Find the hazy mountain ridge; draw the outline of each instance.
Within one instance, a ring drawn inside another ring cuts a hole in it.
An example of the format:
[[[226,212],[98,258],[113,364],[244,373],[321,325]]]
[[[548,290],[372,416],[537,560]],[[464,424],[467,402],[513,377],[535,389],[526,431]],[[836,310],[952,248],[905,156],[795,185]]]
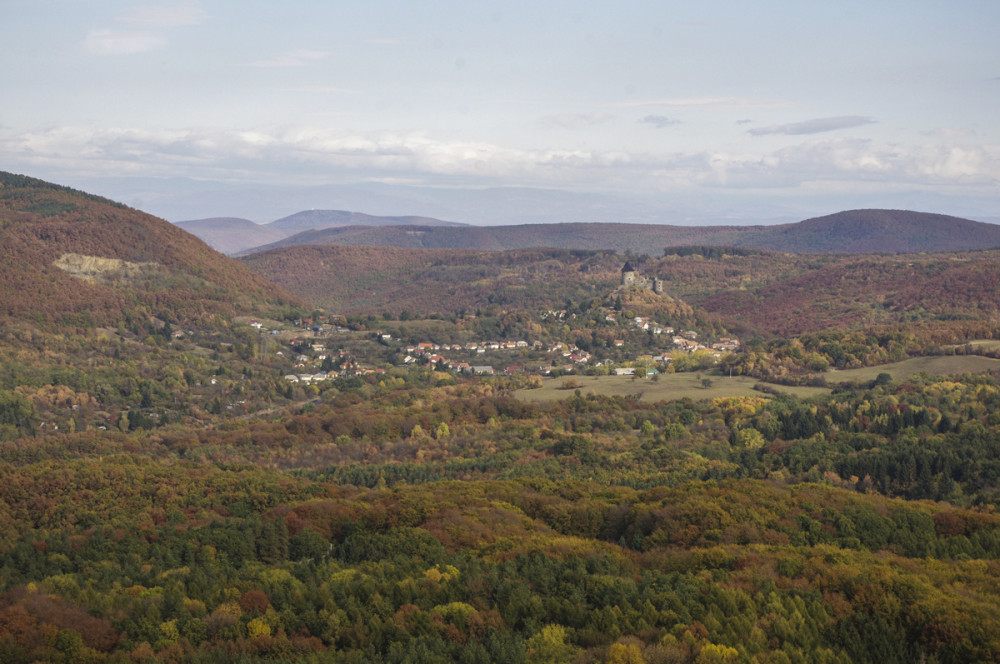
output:
[[[349,226],[379,227],[396,226],[464,226],[464,224],[422,216],[378,216],[357,212],[338,210],[313,209],[296,213],[265,224],[259,224],[247,219],[235,217],[217,217],[179,222],[176,225],[195,235],[217,250],[231,254],[278,242],[287,237],[298,233],[330,228]]]
[[[676,226],[641,224],[581,223],[475,227],[390,226],[386,227],[350,226],[302,233],[244,252],[249,253],[300,244],[326,244],[491,250],[520,249],[538,247],[627,251],[655,255],[667,247],[694,245],[745,247],[795,253],[914,253],[928,251],[961,251],[1000,247],[1000,226],[937,214],[899,210],[852,210],[777,226]]]
[[[440,228],[427,226],[378,228],[355,226],[303,232],[274,243],[243,252],[245,254],[301,244],[322,244],[388,246],[405,248],[499,250],[539,248],[553,248],[647,252],[653,247],[679,246],[693,244],[738,245],[740,236],[759,233],[764,226],[734,226],[696,227],[606,223],[567,223],[563,224],[530,224],[506,226]]]
[[[409,215],[405,216],[380,216],[351,211],[337,210],[317,210],[313,209],[296,213],[268,223],[267,227],[291,231],[344,226],[383,226],[410,225],[433,226],[465,226],[466,224],[439,220],[430,217]]]
[[[180,222],[175,225],[194,235],[216,250],[225,253],[231,253],[278,241],[287,236],[287,232],[265,225],[261,225],[247,219],[231,217],[223,217]]]

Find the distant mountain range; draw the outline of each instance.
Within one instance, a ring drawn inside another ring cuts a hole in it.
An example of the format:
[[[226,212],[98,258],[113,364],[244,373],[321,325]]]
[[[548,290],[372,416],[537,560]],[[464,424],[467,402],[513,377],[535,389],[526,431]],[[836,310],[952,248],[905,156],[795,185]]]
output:
[[[627,251],[654,255],[669,247],[692,245],[744,247],[795,253],[914,253],[932,251],[958,251],[1000,247],[1000,226],[945,215],[901,210],[852,210],[792,223],[768,226],[684,226],[598,223],[536,224],[508,226],[410,225],[353,225],[303,231],[277,241],[240,252],[245,255],[278,248],[300,245],[386,246],[404,248],[498,250],[549,247],[553,248]]]
[[[231,254],[278,242],[285,238],[305,231],[350,226],[379,227],[390,226],[410,226],[415,225],[431,227],[446,226],[465,226],[459,223],[418,216],[379,216],[340,210],[307,210],[281,218],[267,224],[258,224],[250,220],[233,217],[219,217],[179,222],[175,225],[198,237],[217,250]]]

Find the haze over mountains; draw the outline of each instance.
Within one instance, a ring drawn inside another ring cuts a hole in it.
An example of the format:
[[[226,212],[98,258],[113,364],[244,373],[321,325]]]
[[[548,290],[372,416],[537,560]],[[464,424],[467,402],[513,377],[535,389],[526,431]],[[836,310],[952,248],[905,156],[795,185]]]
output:
[[[232,217],[219,217],[180,222],[175,225],[195,235],[217,250],[227,253],[234,253],[273,243],[301,232],[335,227],[358,226],[372,227],[417,225],[424,226],[464,226],[459,223],[418,216],[391,216],[385,217],[340,210],[318,210],[314,209],[296,213],[262,225],[247,219]]]
[[[600,223],[532,224],[501,226],[422,225],[415,222],[404,225],[349,225],[307,230],[264,245],[232,252],[245,254],[298,245],[320,245],[387,246],[405,248],[498,250],[546,247],[573,249],[611,250],[655,254],[667,247],[694,245],[745,247],[795,253],[903,253],[984,249],[1000,246],[1000,226],[945,215],[901,210],[852,210],[792,223],[768,226],[685,226]]]

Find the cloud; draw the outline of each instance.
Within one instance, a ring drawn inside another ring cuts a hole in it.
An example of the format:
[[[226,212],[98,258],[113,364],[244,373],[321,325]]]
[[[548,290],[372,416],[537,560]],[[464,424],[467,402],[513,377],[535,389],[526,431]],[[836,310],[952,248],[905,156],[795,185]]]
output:
[[[148,28],[169,28],[194,25],[199,25],[210,17],[200,6],[198,2],[185,2],[172,4],[149,4],[130,7],[118,20],[125,23],[142,26]]]
[[[291,88],[292,92],[312,93],[335,94],[341,94],[358,95],[363,93],[359,90],[346,88],[342,88],[334,86],[314,84]]]
[[[331,54],[327,51],[313,50],[295,50],[278,56],[274,58],[267,60],[252,62],[247,66],[260,67],[303,67],[313,65],[326,58]]]
[[[613,115],[605,113],[593,113],[589,114],[560,114],[548,116],[541,119],[540,123],[544,126],[577,129],[593,126],[605,123],[614,119]]]
[[[91,30],[84,39],[84,47],[88,52],[98,55],[131,55],[160,49],[166,46],[168,42],[162,31],[172,28],[200,24],[209,17],[195,1],[177,4],[139,5],[128,8],[125,13],[117,18],[118,22],[138,27],[134,30],[121,30],[101,28]]]
[[[756,99],[737,97],[713,96],[697,96],[693,97],[665,98],[623,101],[609,104],[614,107],[629,108],[652,107],[715,110],[731,110],[753,108],[781,108],[794,106],[794,103],[788,100],[776,99]]]
[[[693,191],[700,189],[739,191],[805,190],[832,186],[857,191],[876,186],[889,190],[935,189],[963,193],[985,192],[994,198],[1000,178],[1000,145],[940,140],[917,145],[899,145],[852,138],[813,140],[771,151],[708,150],[684,153],[654,153],[547,148],[525,149],[484,141],[455,140],[418,131],[364,133],[304,126],[236,130],[219,128],[162,129],[59,127],[26,131],[0,127],[0,152],[11,166],[27,172],[59,172],[85,176],[181,177],[280,184],[399,179],[430,184],[444,182],[483,186],[519,185],[645,191]]]
[[[142,31],[121,32],[108,29],[96,29],[90,31],[85,38],[84,46],[87,51],[99,55],[127,55],[147,52],[159,49],[166,45],[167,40],[158,34]]]
[[[640,120],[638,121],[642,123],[650,124],[659,129],[674,125],[681,124],[680,120],[670,118],[660,115],[648,115]]]
[[[758,136],[778,134],[791,135],[804,135],[821,133],[871,124],[876,122],[869,117],[857,116],[837,116],[826,118],[815,119],[794,123],[756,128],[748,130],[749,135]]]

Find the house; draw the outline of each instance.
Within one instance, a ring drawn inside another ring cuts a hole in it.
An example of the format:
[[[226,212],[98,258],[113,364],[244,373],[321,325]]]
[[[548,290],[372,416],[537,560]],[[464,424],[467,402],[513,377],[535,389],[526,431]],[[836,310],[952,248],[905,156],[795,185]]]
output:
[[[614,368],[614,375],[619,376],[630,376],[635,375],[636,371],[635,368],[629,367],[622,368]]]
[[[491,375],[495,374],[493,366],[481,365],[476,366],[471,367],[473,373],[483,375]]]

